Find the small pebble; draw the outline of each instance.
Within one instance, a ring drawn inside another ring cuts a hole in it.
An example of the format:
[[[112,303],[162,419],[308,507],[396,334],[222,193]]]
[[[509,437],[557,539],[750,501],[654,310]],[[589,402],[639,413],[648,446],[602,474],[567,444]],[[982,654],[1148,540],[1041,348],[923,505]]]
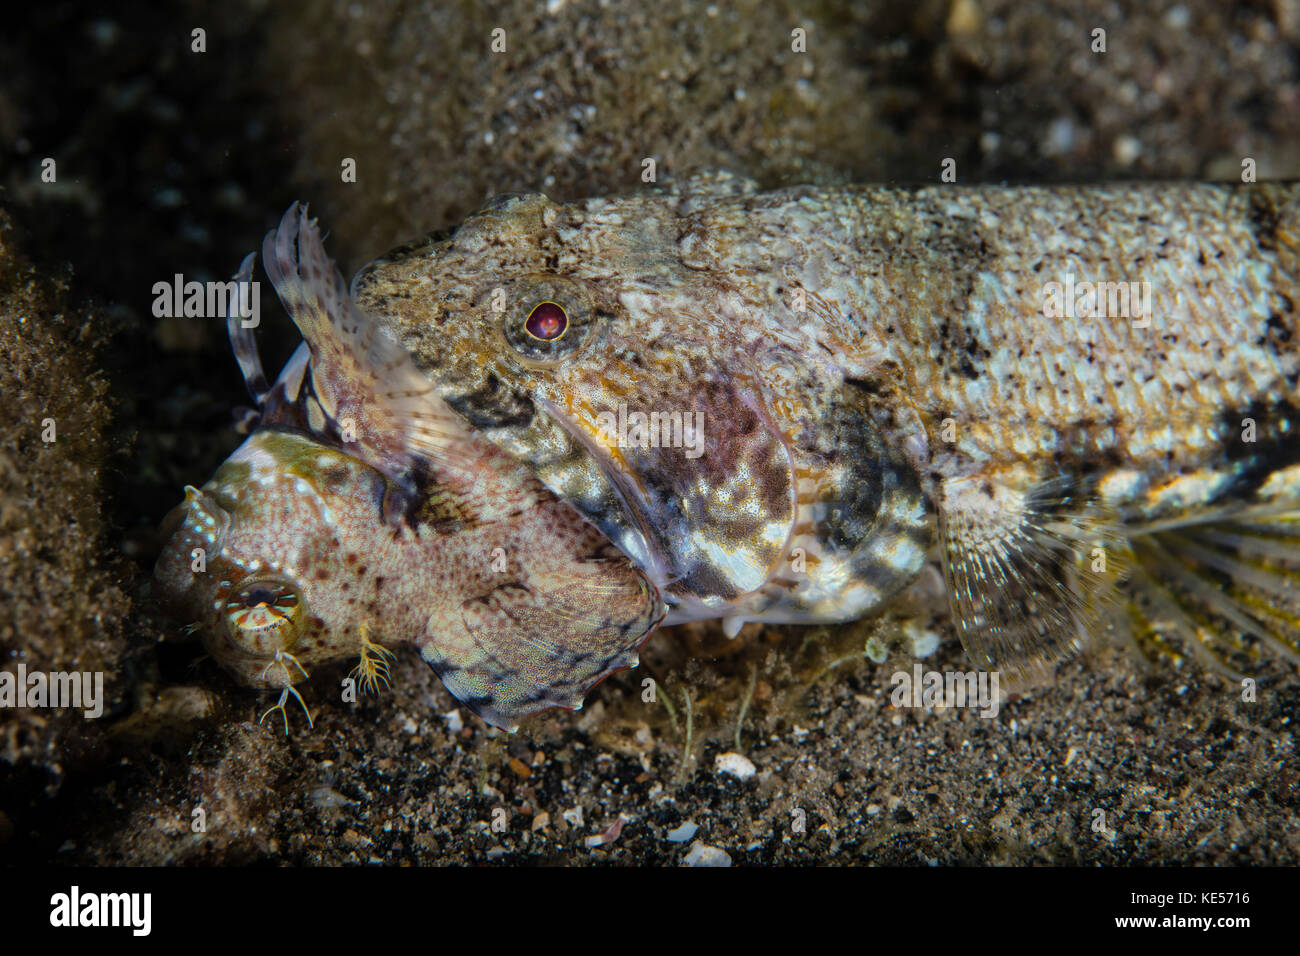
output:
[[[980,30],[982,25],[982,14],[975,0],[956,0],[950,9],[946,27],[947,31],[950,35],[959,37],[976,35]]]
[[[1138,139],[1130,135],[1122,135],[1115,140],[1112,147],[1112,154],[1117,163],[1126,166],[1131,165],[1140,155],[1142,151],[1142,145]]]
[[[688,821],[683,823],[674,829],[668,832],[667,837],[668,841],[676,843],[682,843],[691,840],[695,835],[699,828],[697,824]]]
[[[1061,117],[1054,120],[1049,124],[1046,138],[1041,147],[1043,153],[1048,156],[1061,156],[1067,154],[1075,147],[1077,138],[1075,124],[1068,117]]]
[[[748,779],[756,774],[756,767],[746,756],[733,752],[725,752],[717,756],[715,760],[715,772],[720,773],[730,774],[742,780]]]
[[[1191,15],[1187,8],[1181,3],[1169,9],[1164,15],[1163,21],[1168,28],[1175,30],[1184,30],[1191,24]]]
[[[612,843],[616,841],[621,833],[625,819],[621,814],[603,833],[586,838],[585,843],[588,848],[594,848]]]
[[[939,648],[940,640],[938,633],[922,626],[918,622],[909,620],[904,626],[904,633],[911,644],[913,655],[917,658],[927,658]]]
[[[316,807],[323,810],[337,809],[348,805],[353,802],[344,795],[339,793],[326,784],[322,784],[311,789],[308,796],[311,804]]]
[[[718,848],[706,845],[697,840],[682,861],[682,866],[693,867],[729,867],[732,863],[730,856],[724,851]]]

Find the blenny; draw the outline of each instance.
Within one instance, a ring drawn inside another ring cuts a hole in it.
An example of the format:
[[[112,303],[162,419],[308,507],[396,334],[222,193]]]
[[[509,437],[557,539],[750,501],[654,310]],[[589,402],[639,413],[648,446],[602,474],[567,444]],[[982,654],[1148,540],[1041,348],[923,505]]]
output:
[[[239,319],[244,303],[236,300],[227,319],[232,343],[258,410],[255,430],[202,489],[186,488],[186,499],[164,522],[168,540],[155,569],[156,596],[172,614],[200,632],[208,653],[245,685],[280,690],[279,712],[311,667],[346,657],[360,660],[354,678],[366,688],[385,682],[394,645],[415,645],[455,696],[493,725],[514,730],[519,719],[550,707],[580,708],[585,691],[611,672],[637,664],[637,650],[663,617],[665,609],[655,586],[581,514],[546,490],[526,468],[468,429],[440,401],[406,355],[357,310],[323,248],[316,224],[295,204],[264,243],[264,263],[282,301],[305,339],[274,385],[267,382],[251,333]],[[251,254],[236,277],[241,296],[250,295]]]
[[[1297,662],[1300,619],[1300,186],[1140,184],[1065,187],[798,187],[763,193],[738,176],[706,173],[657,190],[559,204],[539,194],[501,196],[459,226],[400,247],[358,273],[351,292],[408,352],[454,411],[592,520],[664,592],[671,622],[720,616],[731,634],[745,622],[843,622],[882,607],[932,560],[942,565],[958,634],[976,663],[1028,681],[1106,629],[1230,670],[1264,647]],[[700,420],[702,436],[676,424]]]

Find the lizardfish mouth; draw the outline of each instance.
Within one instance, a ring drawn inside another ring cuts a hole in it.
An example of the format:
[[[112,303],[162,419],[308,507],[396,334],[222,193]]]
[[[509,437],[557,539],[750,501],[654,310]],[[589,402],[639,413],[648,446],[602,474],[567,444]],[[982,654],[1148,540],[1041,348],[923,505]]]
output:
[[[191,486],[186,486],[184,502],[172,509],[164,519],[160,529],[165,542],[154,569],[154,596],[165,611],[177,617],[195,617],[200,611],[195,599],[195,588],[205,580],[204,575],[208,566],[221,552],[224,540],[231,523],[230,516],[213,497]]]
[[[521,441],[517,449],[506,449],[534,465],[538,478],[556,495],[577,507],[618,549],[643,570],[648,579],[662,592],[666,592],[674,576],[651,518],[650,497],[642,480],[630,467],[627,458],[596,423],[580,420],[565,409],[543,397],[538,399],[535,426],[540,428],[542,422],[550,422],[548,445],[564,447],[561,452],[540,462]]]

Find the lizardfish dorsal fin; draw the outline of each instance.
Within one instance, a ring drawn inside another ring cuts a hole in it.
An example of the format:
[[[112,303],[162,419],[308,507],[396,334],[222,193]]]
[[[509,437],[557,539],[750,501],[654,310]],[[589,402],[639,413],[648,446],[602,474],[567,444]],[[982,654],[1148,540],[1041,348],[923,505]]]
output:
[[[1003,472],[945,479],[939,489],[939,522],[944,568],[957,632],[968,655],[978,666],[1002,673],[1003,684],[1012,689],[1037,682],[1047,676],[1052,666],[1082,650],[1091,634],[1098,633],[1106,610],[1116,603],[1115,583],[1119,569],[1113,522],[1105,517],[1098,503],[1063,480],[1042,483],[1029,476]]]
[[[304,390],[310,397],[306,405],[307,428],[336,442],[398,482],[405,482],[418,461],[427,461],[441,467],[466,468],[458,449],[464,431],[404,350],[382,333],[377,322],[356,307],[338,270],[325,253],[316,221],[309,219],[305,207],[295,202],[263,242],[264,264],[282,304],[302,334],[310,354]]]

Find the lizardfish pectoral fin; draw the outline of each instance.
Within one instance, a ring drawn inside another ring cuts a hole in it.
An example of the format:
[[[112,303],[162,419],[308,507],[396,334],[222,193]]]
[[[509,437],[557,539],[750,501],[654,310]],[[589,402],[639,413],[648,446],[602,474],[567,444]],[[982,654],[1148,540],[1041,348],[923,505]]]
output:
[[[1045,481],[1010,468],[995,472],[945,479],[939,487],[939,526],[950,601],[958,634],[969,657],[980,667],[1000,671],[1013,686],[1041,681],[1055,664],[1081,651],[1089,635],[1098,633],[1107,605],[1114,605],[1117,570],[1114,523],[1096,497],[1065,478]]]

